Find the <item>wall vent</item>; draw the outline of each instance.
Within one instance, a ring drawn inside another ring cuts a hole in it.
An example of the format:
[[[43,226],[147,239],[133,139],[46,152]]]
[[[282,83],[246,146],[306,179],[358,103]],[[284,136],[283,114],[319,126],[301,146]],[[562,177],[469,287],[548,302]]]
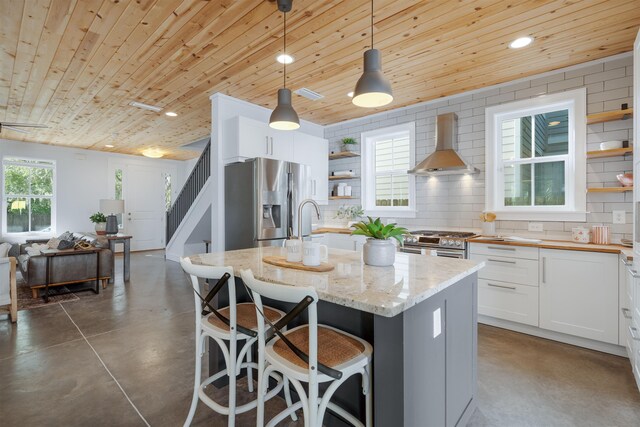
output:
[[[302,88],[295,91],[296,95],[297,94],[313,101],[324,98],[324,96],[314,91],[307,88]]]

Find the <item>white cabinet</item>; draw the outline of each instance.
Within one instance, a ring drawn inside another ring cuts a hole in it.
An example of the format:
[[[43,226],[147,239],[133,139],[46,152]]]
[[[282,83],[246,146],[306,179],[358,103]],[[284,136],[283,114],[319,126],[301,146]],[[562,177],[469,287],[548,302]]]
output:
[[[501,245],[493,245],[472,243],[470,249],[470,259],[485,262],[485,267],[479,271],[478,290],[478,314],[538,327],[538,309],[539,305],[538,284],[538,248]]]
[[[538,288],[536,287],[484,279],[478,279],[478,313],[496,318],[502,319],[534,326],[538,326]]]
[[[270,128],[268,124],[241,116],[238,116],[228,120],[225,124],[225,137],[223,143],[223,159],[225,163],[230,163],[252,158],[260,157],[288,161],[293,161],[294,154],[293,149],[294,132],[281,131]]]
[[[302,164],[309,165],[311,169],[311,174],[308,186],[310,197],[318,203],[324,205],[328,204],[328,141],[325,139],[297,132],[295,132],[293,138],[293,144],[294,162]]]
[[[540,316],[539,322],[541,328],[572,335],[614,344],[618,344],[618,255],[609,254],[547,249],[540,249],[540,283],[539,294]]]

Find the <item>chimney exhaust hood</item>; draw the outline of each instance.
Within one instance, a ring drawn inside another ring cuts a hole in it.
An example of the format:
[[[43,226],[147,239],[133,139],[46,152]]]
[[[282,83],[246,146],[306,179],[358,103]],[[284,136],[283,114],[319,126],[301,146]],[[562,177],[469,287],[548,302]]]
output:
[[[456,152],[457,144],[458,116],[454,113],[445,113],[437,116],[436,123],[436,151],[423,160],[412,169],[408,171],[409,174],[420,175],[444,175],[467,174],[477,173],[480,171],[463,160],[460,155]]]

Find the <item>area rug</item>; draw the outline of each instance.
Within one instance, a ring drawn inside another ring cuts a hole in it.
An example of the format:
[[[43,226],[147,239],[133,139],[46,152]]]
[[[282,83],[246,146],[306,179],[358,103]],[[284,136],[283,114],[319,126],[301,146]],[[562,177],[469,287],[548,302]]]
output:
[[[18,297],[17,302],[18,310],[27,310],[41,307],[53,304],[70,302],[79,300],[80,298],[75,294],[70,291],[70,289],[65,286],[53,287],[49,289],[49,301],[46,303],[42,297],[32,298],[31,288],[23,282],[17,282],[17,291]]]

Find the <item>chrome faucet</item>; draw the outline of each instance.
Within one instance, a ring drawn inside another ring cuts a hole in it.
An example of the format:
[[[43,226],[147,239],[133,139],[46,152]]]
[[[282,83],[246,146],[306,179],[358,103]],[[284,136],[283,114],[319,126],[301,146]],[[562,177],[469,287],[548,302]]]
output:
[[[319,206],[314,200],[310,199],[304,199],[300,204],[298,210],[298,239],[301,240],[303,239],[302,222],[302,212],[305,205],[309,203],[313,204],[315,208],[318,219],[320,219],[321,215],[320,214],[320,210]]]

